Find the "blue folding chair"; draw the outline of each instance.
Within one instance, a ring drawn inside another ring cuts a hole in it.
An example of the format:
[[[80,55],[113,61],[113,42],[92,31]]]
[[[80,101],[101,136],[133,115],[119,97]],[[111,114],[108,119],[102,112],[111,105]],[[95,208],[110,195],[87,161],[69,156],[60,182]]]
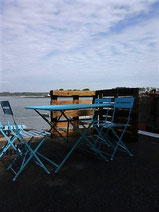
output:
[[[12,147],[16,152],[20,150],[17,149],[17,144],[16,146],[15,142],[17,139],[12,135],[10,135],[10,131],[8,125],[3,126],[1,122],[0,123],[0,131],[3,136],[6,139],[2,142],[5,143],[1,146],[0,151],[0,157],[1,159],[3,155]],[[18,125],[17,128],[23,130],[21,129],[26,129],[26,126],[24,125]],[[10,127],[11,129],[15,129],[15,125],[11,125]],[[13,113],[10,107],[10,115],[13,116]]]
[[[103,121],[103,120],[98,122],[95,127],[96,127],[98,134],[98,136],[96,140],[96,143],[100,141],[100,144],[98,148],[101,149],[102,144],[106,144],[107,146],[111,145],[109,146],[113,147],[113,152],[111,155],[111,160],[113,160],[117,150],[119,148],[125,151],[131,156],[133,156],[133,155],[126,146],[122,140],[123,137],[129,124],[131,113],[133,106],[134,102],[134,98],[132,97],[125,97],[121,98],[115,98],[113,107],[113,111],[112,116],[110,121],[107,120],[107,119]],[[125,123],[120,123],[120,121],[118,117],[118,115],[117,111],[120,110],[127,112],[127,116],[125,120]],[[120,133],[118,132],[119,128],[121,130]],[[114,137],[112,140],[112,136]]]
[[[96,114],[97,111],[94,110],[92,116],[91,120],[81,120],[79,121],[85,129],[85,125],[90,123],[90,121],[91,123],[93,118],[94,121],[94,124],[97,124],[99,120],[99,114],[97,117]],[[110,104],[111,102],[111,98],[98,98],[100,99],[95,99],[94,105],[95,104],[105,104],[103,103],[108,104],[106,103]],[[105,119],[103,120],[107,120],[110,108],[111,107],[107,107],[105,108],[106,112],[105,115]],[[94,120],[95,118],[97,120]]]
[[[100,112],[98,116],[97,115],[97,120],[95,121],[93,126],[97,133],[95,134],[96,138],[95,143],[96,146],[99,139],[101,140],[102,139],[105,143],[105,145],[106,143],[109,147],[111,143],[109,143],[109,139],[107,142],[106,139],[105,135],[102,131],[102,130],[99,131],[100,124],[103,122],[103,123],[107,122],[110,116],[110,112],[112,111],[112,107],[109,106],[109,107],[104,108],[101,110],[105,110],[104,116],[102,111],[102,119],[101,121]],[[100,99],[95,99],[95,104],[99,104],[104,103],[102,104],[106,103],[110,104],[112,100],[111,98],[98,98]]]
[[[81,121],[80,119],[80,124],[84,127],[82,128],[87,128],[85,127],[86,123],[87,125],[91,123],[93,119],[93,125],[94,131],[93,136],[89,131],[88,134],[91,139],[92,139],[94,147],[95,146],[99,148],[97,149],[100,149],[98,145],[101,145],[101,142],[99,141],[103,140],[104,143],[108,145],[106,146],[110,146],[111,144],[108,139],[107,141],[105,135],[99,128],[101,127],[99,126],[101,122],[106,122],[110,116],[110,112],[112,109],[113,108],[109,106],[109,107],[102,108],[102,110],[103,111],[104,109],[105,113],[105,114],[102,120],[100,120],[100,111],[101,109],[97,110],[98,111],[94,110],[93,112],[91,120],[85,120]],[[95,104],[111,104],[112,99],[110,98],[98,98],[100,99],[95,99],[94,105]],[[103,115],[103,112],[102,113]]]
[[[10,133],[14,140],[8,140],[9,143],[14,147],[12,144],[15,140],[18,140],[20,144],[18,147],[18,151],[16,147],[16,149],[18,154],[17,155],[13,160],[9,166],[8,165],[8,170],[10,169],[14,172],[15,176],[14,175],[13,181],[15,181],[20,174],[30,161],[32,160],[37,164],[41,166],[49,175],[50,173],[43,163],[39,157],[40,157],[50,162],[50,163],[54,163],[40,153],[38,151],[41,146],[46,139],[50,134],[51,133],[39,130],[28,131],[24,129],[19,129],[17,124],[14,118],[12,110],[10,105],[8,101],[1,101],[1,105],[5,116],[7,120],[8,127],[10,131]],[[39,136],[37,137],[41,136],[42,137],[39,142],[33,150],[32,145],[32,144],[35,137]],[[15,168],[13,168],[14,165],[17,160],[21,159],[21,165],[17,172],[16,170],[15,172]],[[10,117],[12,118],[13,124],[16,127],[14,128],[12,127]]]

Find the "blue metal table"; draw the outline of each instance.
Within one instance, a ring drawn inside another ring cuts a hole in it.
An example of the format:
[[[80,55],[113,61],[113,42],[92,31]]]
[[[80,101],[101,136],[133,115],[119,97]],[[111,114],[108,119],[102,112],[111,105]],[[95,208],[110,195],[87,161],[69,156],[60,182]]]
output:
[[[100,156],[106,161],[108,161],[107,159],[96,147],[87,137],[86,135],[88,131],[93,124],[95,120],[96,119],[91,119],[93,120],[89,123],[88,127],[85,128],[83,132],[81,131],[65,113],[65,111],[72,110],[91,109],[95,110],[95,109],[99,108],[103,108],[112,106],[112,104],[109,104],[104,103],[100,104],[77,104],[59,105],[51,105],[33,106],[28,106],[24,108],[28,109],[32,109],[38,113],[51,127],[53,129],[66,141],[68,140],[56,129],[56,122],[54,125],[49,122],[49,120],[44,117],[39,111],[43,110],[50,111],[58,111],[60,112],[60,116],[58,117],[57,122],[62,118],[60,117],[64,116],[66,119],[74,128],[80,135],[80,136],[66,155],[62,161],[58,164],[52,161],[47,158],[44,158],[56,167],[55,172],[56,174],[69,157],[74,150],[80,143],[83,140],[88,143],[91,148],[91,150],[98,154]]]

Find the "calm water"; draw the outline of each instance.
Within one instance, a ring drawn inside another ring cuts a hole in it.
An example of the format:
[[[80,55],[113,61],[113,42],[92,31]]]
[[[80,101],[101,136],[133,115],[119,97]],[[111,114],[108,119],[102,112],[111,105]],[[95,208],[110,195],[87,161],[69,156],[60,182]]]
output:
[[[9,100],[10,103],[14,114],[15,120],[16,118],[17,123],[21,124],[25,124],[30,130],[30,128],[37,129],[48,129],[50,128],[48,124],[33,110],[23,108],[26,106],[45,105],[49,105],[50,103],[50,98],[32,98],[14,97],[1,97],[0,95],[0,101],[7,100]],[[4,124],[5,124],[5,120],[2,109],[0,107],[0,121]],[[44,113],[48,113],[49,115],[49,111],[44,111]]]

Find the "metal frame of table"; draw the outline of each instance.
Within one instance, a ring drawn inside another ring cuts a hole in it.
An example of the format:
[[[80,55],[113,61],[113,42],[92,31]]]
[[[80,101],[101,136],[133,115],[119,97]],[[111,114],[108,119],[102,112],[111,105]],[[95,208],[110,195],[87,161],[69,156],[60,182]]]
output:
[[[33,106],[28,106],[24,108],[28,109],[32,109],[38,113],[50,126],[53,129],[67,142],[67,140],[56,128],[56,124],[58,123],[62,116],[64,116],[66,119],[80,135],[80,136],[78,139],[66,155],[62,161],[58,164],[43,156],[42,157],[56,167],[56,168],[54,172],[57,173],[66,161],[70,156],[74,150],[80,143],[83,139],[84,140],[90,145],[88,145],[91,149],[93,151],[106,161],[108,161],[106,157],[102,153],[101,151],[97,149],[95,145],[88,139],[86,135],[91,126],[93,126],[94,123],[96,119],[92,119],[88,126],[85,128],[83,132],[81,131],[65,113],[65,111],[71,110],[90,109],[97,110],[95,109],[100,108],[109,107],[113,105],[109,104],[101,103],[103,104],[79,104],[61,105],[51,105]],[[42,111],[44,110],[49,111],[59,111],[61,114],[58,118],[55,124],[54,125],[40,113],[39,110]]]

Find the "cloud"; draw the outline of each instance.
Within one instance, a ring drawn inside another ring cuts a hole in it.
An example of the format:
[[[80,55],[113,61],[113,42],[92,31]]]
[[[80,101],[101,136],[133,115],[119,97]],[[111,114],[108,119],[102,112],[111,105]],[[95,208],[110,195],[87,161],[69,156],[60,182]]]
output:
[[[158,21],[158,15],[157,11],[159,7],[158,1],[152,0],[135,0],[131,1],[119,0],[73,0],[49,0],[45,2],[41,0],[4,0],[1,5],[0,10],[2,22],[2,38],[0,43],[2,51],[2,63],[1,78],[10,82],[7,86],[3,86],[3,90],[20,91],[30,90],[39,91],[61,88],[80,88],[89,87],[93,89],[97,89],[118,86],[157,86],[158,66],[158,60],[157,56],[159,52],[158,43],[159,31],[157,31]]]

